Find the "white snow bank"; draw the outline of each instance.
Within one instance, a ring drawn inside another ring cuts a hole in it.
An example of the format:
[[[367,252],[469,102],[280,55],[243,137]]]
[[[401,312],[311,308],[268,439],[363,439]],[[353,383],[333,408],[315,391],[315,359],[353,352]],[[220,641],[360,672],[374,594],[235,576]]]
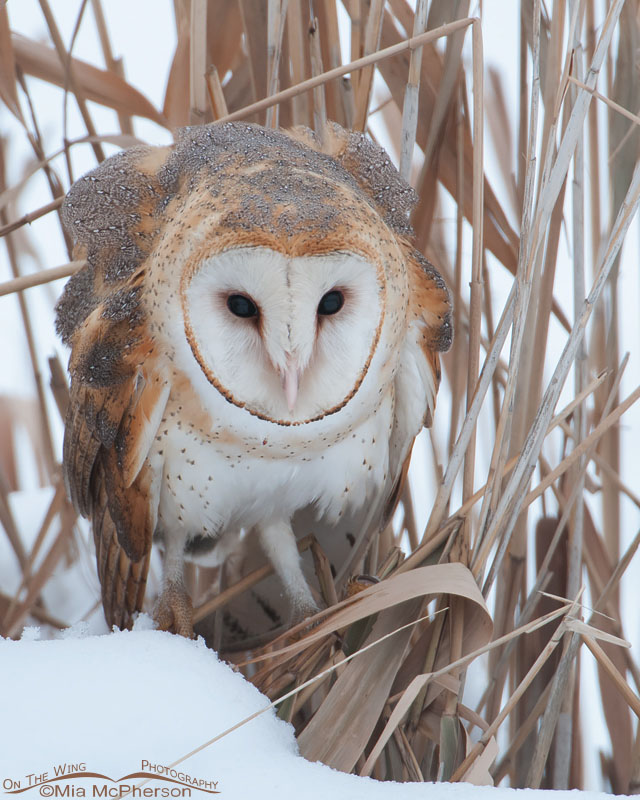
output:
[[[268,704],[267,699],[202,644],[152,630],[113,633],[105,636],[83,636],[81,629],[57,640],[37,641],[35,629],[28,629],[20,642],[0,640],[0,782],[4,796],[33,800],[37,797],[121,797],[121,787],[141,784],[143,776],[118,782],[122,777],[171,765],[193,750]],[[177,784],[157,778],[145,784],[134,796],[240,799],[265,798],[350,798],[430,798],[434,800],[513,794],[513,790],[476,787],[465,784],[391,784],[339,773],[321,764],[311,764],[298,755],[292,727],[278,719],[272,709],[175,766]],[[86,775],[50,782],[65,764],[71,772],[97,773],[112,780]],[[553,800],[568,800],[568,792],[553,792]],[[526,790],[526,800],[543,793]],[[596,793],[582,793],[585,798],[607,797]],[[192,785],[199,780],[208,793]],[[8,792],[31,786],[17,795]]]

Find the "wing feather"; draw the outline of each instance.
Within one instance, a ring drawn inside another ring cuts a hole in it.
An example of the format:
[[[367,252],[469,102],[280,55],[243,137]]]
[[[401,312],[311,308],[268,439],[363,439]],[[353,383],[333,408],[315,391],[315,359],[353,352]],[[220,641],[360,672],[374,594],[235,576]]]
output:
[[[123,420],[116,444],[125,488],[131,487],[138,476],[156,434],[170,394],[170,383],[156,374],[150,384],[141,376],[137,379],[143,385],[136,400],[128,409]]]
[[[86,425],[83,414],[78,412],[79,408],[74,408],[74,403],[69,403],[66,422],[63,452],[64,471],[68,494],[74,506],[82,516],[90,515],[91,505],[89,487],[93,468],[100,445],[100,441],[92,433],[90,428]]]
[[[148,459],[150,448],[163,414],[169,394],[169,382],[161,371],[145,367],[145,358],[152,346],[140,338],[134,347],[120,347],[119,352],[128,354],[133,364],[121,360],[115,364],[109,381],[89,380],[96,373],[91,368],[97,341],[105,342],[105,336],[95,330],[95,319],[101,311],[98,307],[74,336],[74,347],[70,367],[72,381],[64,444],[64,472],[70,496],[80,514],[91,518],[105,615],[109,624],[130,628],[133,614],[142,607],[152,539],[157,520],[159,485]],[[112,328],[109,332],[111,349],[117,347],[117,339]],[[83,347],[83,337],[93,342],[91,348]]]
[[[120,541],[116,527],[109,511],[109,503],[104,476],[104,466],[101,461],[96,467],[94,475],[94,502],[91,516],[96,552],[96,559],[101,588],[102,601],[106,620],[110,626],[115,625],[120,628],[131,628],[134,613],[142,609],[150,556],[150,544],[139,560],[135,561],[128,556]]]

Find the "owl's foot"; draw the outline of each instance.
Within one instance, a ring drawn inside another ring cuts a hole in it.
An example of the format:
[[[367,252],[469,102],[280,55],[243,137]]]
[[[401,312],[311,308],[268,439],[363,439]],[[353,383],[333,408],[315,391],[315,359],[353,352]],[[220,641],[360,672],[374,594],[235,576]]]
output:
[[[380,581],[376,576],[368,575],[357,575],[349,578],[345,590],[346,598],[350,598],[363,591],[380,582]]]
[[[157,602],[154,612],[154,616],[158,629],[171,632],[191,639],[194,638],[193,625],[193,608],[191,598],[183,586],[175,583],[167,584]]]
[[[260,526],[259,531],[261,544],[280,579],[290,607],[290,624],[296,624],[317,613],[319,609],[314,599],[308,584],[303,574],[295,536],[288,521],[276,521]]]
[[[301,597],[291,598],[291,610],[290,621],[291,625],[295,625],[316,614],[320,609],[313,599],[306,586],[308,594]]]
[[[300,641],[312,631],[319,623],[308,621],[310,617],[313,617],[320,609],[311,598],[303,606],[294,602],[291,603],[291,611],[289,621],[289,626],[293,628],[307,620],[307,624],[295,633],[290,635],[290,641],[295,642]]]

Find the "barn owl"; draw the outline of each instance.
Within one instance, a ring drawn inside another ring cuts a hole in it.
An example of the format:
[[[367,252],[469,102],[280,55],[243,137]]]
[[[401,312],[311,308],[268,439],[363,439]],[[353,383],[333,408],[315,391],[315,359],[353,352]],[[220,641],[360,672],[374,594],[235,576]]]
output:
[[[143,602],[150,551],[154,542],[163,550],[163,587],[154,613],[158,626],[188,636],[192,634],[192,604],[183,582],[184,559],[210,565],[224,563],[244,532],[253,530],[272,564],[295,620],[313,613],[318,605],[300,566],[292,518],[306,508],[328,529],[359,510],[369,529],[376,531],[394,508],[415,436],[431,422],[439,380],[439,351],[447,350],[452,338],[450,295],[439,273],[412,245],[408,216],[416,197],[381,149],[364,136],[330,124],[322,143],[307,128],[281,132],[246,123],[221,123],[182,129],[171,147],[138,146],[111,157],[73,185],[63,205],[63,222],[75,242],[74,257],[87,263],[68,283],[57,306],[57,330],[71,350],[69,368],[71,383],[63,456],[66,487],[79,513],[91,518],[105,615],[108,623],[128,628]]]

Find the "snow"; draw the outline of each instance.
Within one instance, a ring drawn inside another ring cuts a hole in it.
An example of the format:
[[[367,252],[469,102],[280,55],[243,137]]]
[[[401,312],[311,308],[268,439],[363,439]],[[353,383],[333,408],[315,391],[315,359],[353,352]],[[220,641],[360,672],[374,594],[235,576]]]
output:
[[[143,614],[132,632],[115,632],[100,636],[87,635],[87,624],[75,626],[58,639],[40,641],[38,628],[27,628],[20,641],[0,640],[0,703],[2,722],[0,729],[0,778],[4,792],[29,787],[19,797],[121,797],[125,787],[142,785],[135,797],[189,797],[205,800],[215,790],[223,800],[264,797],[275,798],[390,799],[428,797],[435,800],[504,795],[514,795],[515,790],[456,784],[385,783],[337,772],[324,765],[307,762],[298,754],[293,729],[269,709],[190,756],[193,751],[269,705],[267,698],[205,646],[202,640],[192,641],[151,629],[151,620]],[[136,772],[154,772],[183,781],[179,785],[157,777],[143,784],[144,776],[117,781]],[[98,773],[113,780],[86,775],[47,783],[66,765],[64,772]],[[534,796],[548,793],[520,790],[518,800],[537,800]],[[575,792],[553,792],[553,800],[575,799]],[[593,800],[607,795],[582,791],[580,800]]]

